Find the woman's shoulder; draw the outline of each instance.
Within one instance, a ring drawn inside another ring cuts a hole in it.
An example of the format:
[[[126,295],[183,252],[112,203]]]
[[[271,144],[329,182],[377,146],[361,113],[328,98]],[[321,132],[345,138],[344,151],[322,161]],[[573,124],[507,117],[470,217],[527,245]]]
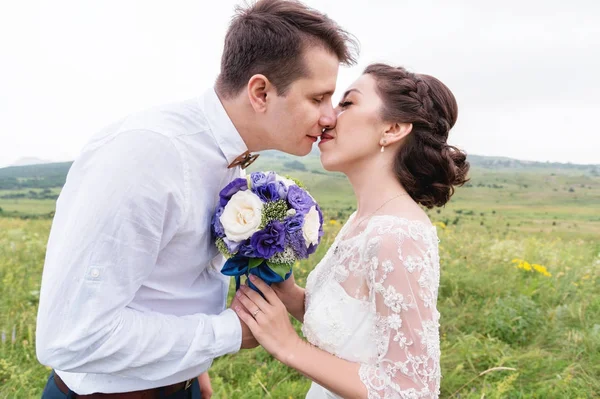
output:
[[[360,237],[369,241],[373,238],[393,238],[400,243],[407,239],[411,239],[415,241],[420,241],[438,243],[438,239],[436,227],[432,223],[426,213],[420,209],[416,213],[413,209],[409,211],[402,209],[398,211],[392,210],[389,212],[373,215],[364,221],[362,230],[349,237],[344,237],[346,226],[341,230],[342,241],[346,240],[350,241]],[[346,225],[352,224],[353,220],[356,216],[356,212],[349,217]]]
[[[404,234],[414,238],[421,236],[428,237],[432,235],[437,235],[436,227],[431,222],[426,214],[422,215],[395,213],[375,215],[369,219],[366,229],[370,235]]]

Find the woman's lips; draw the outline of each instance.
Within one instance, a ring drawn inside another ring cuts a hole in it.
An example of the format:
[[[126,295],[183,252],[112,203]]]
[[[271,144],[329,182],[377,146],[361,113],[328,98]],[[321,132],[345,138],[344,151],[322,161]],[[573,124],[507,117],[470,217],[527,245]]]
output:
[[[326,142],[334,139],[335,138],[326,133],[324,133],[321,135],[321,139],[319,143],[319,146],[324,143]]]

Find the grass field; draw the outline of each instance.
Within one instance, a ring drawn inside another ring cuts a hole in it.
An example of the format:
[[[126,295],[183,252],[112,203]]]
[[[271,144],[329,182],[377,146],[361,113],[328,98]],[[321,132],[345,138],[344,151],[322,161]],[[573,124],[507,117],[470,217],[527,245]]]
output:
[[[442,273],[438,304],[442,315],[442,398],[600,398],[600,232],[600,178],[583,174],[540,170],[498,172],[478,169],[473,171],[470,186],[459,189],[452,202],[441,211],[429,210],[429,216],[438,225]],[[0,398],[38,398],[49,371],[36,362],[34,343],[37,303],[46,242],[51,219],[23,220],[16,217],[0,217]],[[311,382],[277,362],[259,348],[216,360],[210,371],[216,398],[303,398]],[[284,171],[303,180],[326,211],[326,236],[314,258],[296,265],[297,282],[304,284],[307,275],[322,256],[355,204],[351,190],[344,177],[318,174],[318,165],[306,164],[306,171]],[[53,200],[38,204],[23,201],[10,208],[8,203],[0,202],[3,212],[17,210],[20,215],[50,212],[54,206]],[[257,162],[252,168],[285,170],[275,159],[268,164]]]

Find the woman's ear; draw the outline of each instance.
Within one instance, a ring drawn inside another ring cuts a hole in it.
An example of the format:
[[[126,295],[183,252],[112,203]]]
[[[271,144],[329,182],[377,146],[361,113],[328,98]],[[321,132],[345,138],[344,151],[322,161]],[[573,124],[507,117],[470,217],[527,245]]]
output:
[[[413,127],[413,123],[394,123],[389,125],[382,136],[382,140],[385,140],[386,144],[392,144],[401,141],[411,133]]]
[[[270,82],[263,74],[257,74],[252,76],[248,82],[247,88],[248,96],[251,105],[256,112],[265,112],[267,107],[268,99],[268,94],[272,86]]]

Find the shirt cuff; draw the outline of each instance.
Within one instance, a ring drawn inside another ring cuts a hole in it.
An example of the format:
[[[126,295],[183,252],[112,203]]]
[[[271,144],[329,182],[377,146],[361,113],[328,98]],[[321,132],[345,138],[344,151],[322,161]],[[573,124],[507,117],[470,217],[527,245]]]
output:
[[[242,332],[241,323],[238,316],[232,309],[228,308],[220,314],[216,316],[213,316],[213,328],[216,346],[215,346],[214,357],[219,357],[224,355],[238,352],[241,348],[242,338]]]

